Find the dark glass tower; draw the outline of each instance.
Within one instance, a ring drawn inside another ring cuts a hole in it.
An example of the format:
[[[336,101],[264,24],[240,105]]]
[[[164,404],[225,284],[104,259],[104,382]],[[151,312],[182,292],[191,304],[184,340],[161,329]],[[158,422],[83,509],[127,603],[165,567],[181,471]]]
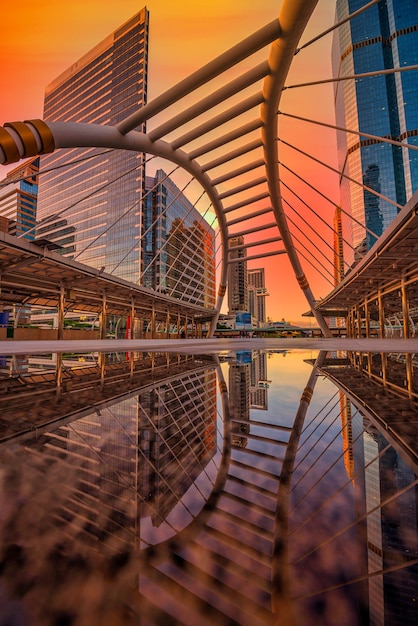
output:
[[[372,190],[403,206],[418,188],[418,158],[415,152],[356,134],[339,132],[338,136],[339,168],[348,178],[341,178],[341,206],[362,224],[352,223],[352,236],[356,259],[360,259],[395,217],[399,209],[382,198],[373,194]],[[404,68],[418,63],[418,3],[414,0],[383,0],[337,29],[334,37],[332,58],[334,77],[355,75],[375,71]],[[417,145],[418,127],[418,87],[417,72],[407,71],[344,81],[336,83],[335,97],[337,125],[352,130],[393,139],[408,144]],[[367,4],[368,0],[336,0],[336,22],[340,20]],[[365,188],[355,184],[351,179],[362,182]],[[375,234],[365,233],[364,225]]]
[[[38,204],[38,221],[49,219],[37,229],[37,236],[46,238],[60,245],[62,254],[97,268],[104,267],[106,271],[131,281],[138,282],[141,266],[141,246],[142,212],[141,201],[145,180],[144,156],[135,152],[86,149],[57,150],[41,159],[41,170],[55,168],[41,177]],[[145,7],[72,65],[45,89],[44,118],[51,121],[77,122],[114,125],[143,106],[147,98],[148,34],[149,14]],[[93,157],[96,152],[105,152],[103,156]]]

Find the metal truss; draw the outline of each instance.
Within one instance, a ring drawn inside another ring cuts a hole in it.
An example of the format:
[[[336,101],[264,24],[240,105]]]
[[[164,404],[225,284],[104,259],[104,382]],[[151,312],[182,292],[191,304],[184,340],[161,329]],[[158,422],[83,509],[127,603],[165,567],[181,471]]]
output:
[[[163,158],[179,166],[195,178],[206,193],[217,217],[221,241],[221,265],[216,308],[218,315],[226,292],[231,238],[241,235],[246,237],[245,247],[253,248],[247,260],[259,259],[281,254],[287,254],[297,280],[324,335],[331,335],[321,312],[314,308],[315,300],[296,251],[282,204],[278,170],[278,110],[282,89],[301,36],[318,0],[284,0],[279,17],[162,94],[114,127],[79,123],[51,122],[39,120],[8,123],[0,130],[0,161],[7,163],[37,154],[51,152],[58,148],[89,147],[102,147],[137,151]],[[146,122],[152,129],[146,133],[134,130]],[[209,334],[213,334],[218,318],[214,316]],[[266,51],[266,60],[259,62],[261,51]]]

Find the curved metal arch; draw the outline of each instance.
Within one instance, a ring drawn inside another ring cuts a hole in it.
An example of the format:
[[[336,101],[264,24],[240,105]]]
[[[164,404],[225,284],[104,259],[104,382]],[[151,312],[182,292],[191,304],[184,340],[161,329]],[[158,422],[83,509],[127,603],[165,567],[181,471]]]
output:
[[[216,307],[218,315],[212,319],[209,335],[213,335],[226,288],[227,276],[227,264],[225,256],[228,250],[228,231],[223,206],[216,189],[211,183],[209,176],[205,173],[196,161],[191,160],[185,152],[180,149],[174,150],[168,142],[161,140],[152,141],[146,134],[136,131],[131,131],[123,135],[114,127],[72,122],[48,122],[47,124],[54,138],[56,148],[93,147],[104,147],[144,152],[166,159],[182,167],[198,181],[207,194],[212,204],[218,219],[222,243],[222,261],[220,281],[218,292],[218,301]]]
[[[164,158],[178,165],[191,174],[208,194],[218,220],[222,245],[221,268],[216,307],[217,314],[212,320],[209,336],[213,334],[226,291],[230,256],[229,240],[238,234],[229,230],[238,221],[250,223],[261,214],[271,211],[276,224],[267,222],[262,228],[247,227],[242,233],[248,234],[275,227],[279,229],[284,250],[267,251],[248,257],[248,260],[263,258],[276,254],[287,253],[299,285],[324,335],[330,337],[330,332],[320,311],[315,310],[315,301],[295,248],[282,204],[278,167],[278,106],[285,81],[300,39],[318,0],[284,0],[279,17],[149,103],[114,127],[76,123],[35,121],[10,123],[0,130],[0,162],[6,163],[38,153],[52,152],[55,148],[94,147],[105,147],[140,151]],[[267,45],[271,45],[268,60],[260,64],[190,106],[183,98],[207,84]],[[230,162],[257,149],[264,155],[265,177],[259,177],[243,185],[233,181],[235,186],[226,193],[218,190],[218,185],[229,183],[239,175],[249,173],[264,165],[258,158],[246,167],[228,169]],[[259,209],[256,202],[264,195],[258,194],[246,201],[235,203],[225,209],[223,200],[260,184],[266,184],[271,205],[270,209]],[[132,129],[176,104],[181,103],[184,108],[182,113],[163,123],[147,135]],[[243,112],[252,110],[261,104],[260,112],[257,119],[223,135],[215,120],[224,123]],[[260,80],[264,80],[262,90],[238,104],[232,105],[220,114],[213,111],[218,106]],[[205,143],[197,149],[187,145],[196,138],[196,129],[199,129],[199,138],[216,129],[219,133],[217,140]],[[239,147],[205,163],[201,161],[216,148],[228,149],[228,144],[237,139],[242,142]],[[229,212],[253,205],[258,209],[241,218],[229,220]],[[203,123],[195,121],[195,130],[184,130],[184,125],[206,112],[212,113],[212,119]],[[249,142],[246,135],[260,128],[259,139]],[[256,240],[260,248],[271,243],[273,238]],[[174,132],[181,134],[168,140],[163,137]],[[219,167],[227,169],[221,174],[211,172]]]

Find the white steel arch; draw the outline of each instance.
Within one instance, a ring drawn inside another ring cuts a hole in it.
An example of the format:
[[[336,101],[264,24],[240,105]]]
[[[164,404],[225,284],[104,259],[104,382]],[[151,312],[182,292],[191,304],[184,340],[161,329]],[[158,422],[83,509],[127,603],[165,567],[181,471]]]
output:
[[[278,107],[285,80],[300,39],[318,0],[284,0],[279,17],[149,103],[114,127],[83,124],[35,120],[5,124],[0,130],[0,162],[7,163],[60,148],[87,147],[103,147],[141,151],[167,159],[190,173],[206,192],[217,216],[222,244],[222,259],[216,308],[218,315],[226,292],[231,237],[248,236],[243,248],[255,248],[247,260],[287,253],[297,280],[324,335],[331,335],[321,313],[314,308],[315,301],[295,248],[282,204],[278,168]],[[154,123],[154,127],[146,134],[134,130],[143,122]],[[253,57],[267,47],[267,60],[260,62]],[[218,320],[214,317],[208,334],[213,335]],[[189,105],[190,95],[195,101]]]

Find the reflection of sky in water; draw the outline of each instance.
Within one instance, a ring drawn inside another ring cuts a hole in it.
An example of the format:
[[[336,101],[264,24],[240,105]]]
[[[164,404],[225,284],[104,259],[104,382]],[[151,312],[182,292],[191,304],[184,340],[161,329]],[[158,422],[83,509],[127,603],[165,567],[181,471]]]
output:
[[[59,391],[47,373],[57,366],[54,358],[47,364],[35,359],[5,362],[0,379],[2,458],[0,468],[1,583],[0,594],[3,604],[0,625],[13,624],[134,624],[139,619],[151,624],[274,624],[276,611],[279,623],[306,626],[382,624],[407,626],[417,623],[418,575],[416,449],[406,455],[402,431],[379,427],[372,413],[360,413],[325,375],[311,377],[316,353],[298,351],[262,354],[223,354],[222,358],[143,354],[87,359],[75,378],[69,358]],[[363,401],[378,396],[368,380],[362,389]],[[350,365],[332,363],[331,372],[346,372]],[[395,418],[403,400],[398,393],[391,413]],[[314,392],[308,404],[303,392],[307,386]],[[64,419],[48,427],[44,422],[58,419],[60,410]],[[38,429],[30,434],[31,419]],[[70,413],[78,409],[81,420]]]

